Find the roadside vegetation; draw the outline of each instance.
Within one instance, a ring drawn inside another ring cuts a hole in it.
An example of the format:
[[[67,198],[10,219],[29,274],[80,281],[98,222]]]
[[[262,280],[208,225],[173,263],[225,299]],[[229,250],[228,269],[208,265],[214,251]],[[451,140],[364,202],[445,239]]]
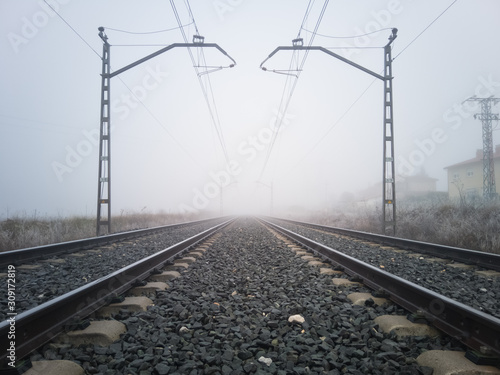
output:
[[[487,203],[481,200],[452,202],[443,194],[434,194],[429,196],[409,199],[399,199],[397,209],[397,237],[500,254],[500,201]],[[96,235],[95,217],[48,218],[30,217],[26,215],[11,217],[0,222],[0,250],[4,251],[92,237]],[[293,215],[289,218],[331,226],[382,234],[381,223],[381,207],[366,206],[348,204],[334,209],[327,213],[321,213]],[[187,214],[141,213],[124,213],[112,218],[113,233],[197,220],[208,217],[208,214]]]
[[[0,221],[0,250],[5,251],[25,248],[92,237],[96,236],[96,224],[95,217],[71,217],[67,218],[59,217],[55,218],[47,217],[25,216],[14,216],[4,220]],[[123,214],[112,218],[112,229],[114,233],[131,230],[147,228],[191,221],[202,219],[202,215],[187,214],[147,213],[135,213]]]
[[[435,194],[431,196],[400,200],[397,207],[397,237],[458,247],[500,254],[500,202],[485,202],[481,200],[454,202],[443,196]],[[323,213],[312,215],[308,221],[320,224],[375,233],[382,233],[381,222],[381,207],[346,207],[328,214]]]

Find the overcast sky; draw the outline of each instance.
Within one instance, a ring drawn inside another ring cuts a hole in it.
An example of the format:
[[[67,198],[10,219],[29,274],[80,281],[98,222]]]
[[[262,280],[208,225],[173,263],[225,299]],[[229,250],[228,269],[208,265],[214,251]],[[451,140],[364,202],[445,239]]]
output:
[[[216,43],[236,61],[236,66],[201,76],[216,122],[212,118],[186,47],[171,50],[112,79],[112,208],[114,213],[164,210],[172,212],[188,209],[220,209],[219,184],[223,184],[224,209],[268,212],[273,184],[275,206],[305,206],[318,209],[339,199],[343,192],[355,192],[382,182],[383,84],[373,77],[319,51],[310,52],[293,91],[289,89],[295,78],[268,70],[295,70],[298,66],[291,52],[281,51],[266,62],[267,73],[258,67],[277,46],[288,46],[300,35],[308,45],[325,1],[311,1],[309,16],[305,18],[308,0],[190,0],[190,6],[199,32],[207,43]],[[97,173],[102,44],[97,27],[103,26],[111,46],[111,67],[118,69],[161,48],[129,45],[165,45],[184,42],[170,1],[164,0],[54,0],[48,1],[67,24],[41,0],[0,0],[1,68],[0,135],[0,215],[96,215]],[[472,117],[479,109],[462,102],[473,95],[500,97],[500,2],[495,0],[459,0],[431,25],[453,0],[330,0],[312,45],[323,46],[378,73],[383,69],[383,47],[394,28],[399,30],[393,49],[395,143],[398,174],[409,175],[423,171],[438,180],[438,189],[446,190],[446,166],[474,157],[477,149],[482,147],[481,124]],[[184,1],[175,0],[175,5],[189,41],[196,32]],[[205,49],[206,66],[228,66],[232,61],[214,49]],[[216,127],[220,128],[229,163],[224,156]],[[362,35],[382,28],[380,33],[344,39],[330,37]],[[283,98],[290,98],[286,113],[279,114]],[[279,116],[283,119],[276,141],[272,142]],[[198,49],[192,49],[196,62],[203,66]],[[164,33],[134,34],[121,32],[144,33],[174,28]],[[273,151],[265,164],[271,143]]]

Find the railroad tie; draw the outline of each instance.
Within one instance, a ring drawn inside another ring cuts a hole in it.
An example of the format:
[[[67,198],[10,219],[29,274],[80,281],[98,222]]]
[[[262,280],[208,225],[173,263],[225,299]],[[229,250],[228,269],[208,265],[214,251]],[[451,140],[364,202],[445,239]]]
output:
[[[344,273],[342,271],[334,270],[330,268],[326,267],[322,267],[324,268],[320,268],[320,274],[333,275],[340,275]]]
[[[273,230],[268,228],[271,233],[276,237],[282,241],[294,252],[296,256],[300,256],[303,260],[307,261],[309,266],[320,267],[320,273],[325,273],[325,271],[322,272],[321,269],[325,269],[326,264],[319,258],[313,255],[308,251],[292,242],[283,236],[279,234]]]
[[[388,333],[394,333],[399,338],[409,336],[421,336],[436,337],[441,334],[434,328],[426,324],[420,323],[414,323],[408,320],[406,316],[390,315],[382,315],[375,318],[374,322],[379,325],[379,327],[383,332]]]
[[[16,266],[17,270],[35,270],[40,268],[42,266],[38,264],[24,264],[26,265],[21,265],[17,267]]]
[[[304,255],[300,257],[302,258],[301,259],[308,261],[319,260],[320,260],[320,259],[312,255]]]
[[[150,282],[145,285],[136,287],[127,292],[131,295],[134,296],[152,296],[156,295],[157,292],[162,291],[163,291],[169,288],[169,284],[162,282]]]
[[[296,249],[298,250],[293,250],[297,256],[304,256],[310,254],[308,251],[301,249]]]
[[[77,347],[81,345],[96,345],[105,347],[110,345],[119,339],[122,334],[126,333],[126,325],[116,320],[103,320],[101,321],[91,321],[89,326],[84,329],[67,332],[60,335],[55,339],[56,344],[70,345],[74,347]]]
[[[500,272],[499,272],[492,270],[486,270],[482,271],[476,271],[475,273],[478,275],[490,278],[496,277],[500,277]]]
[[[134,296],[132,297],[125,297],[124,301],[117,303],[113,303],[107,306],[103,307],[97,311],[97,316],[104,317],[110,317],[115,315],[119,313],[123,309],[136,312],[137,311],[146,311],[149,306],[153,305],[153,301],[145,296]]]
[[[45,263],[62,264],[67,262],[64,259],[60,258],[51,258],[49,259],[45,259],[40,261],[40,262]]]
[[[188,256],[174,260],[174,266],[185,267],[183,268],[188,268],[190,264],[194,263],[196,260],[196,258],[195,257],[190,257]]]
[[[347,294],[347,298],[355,305],[365,306],[367,301],[371,299],[375,305],[382,306],[390,304],[392,302],[385,298],[374,297],[369,293],[352,293],[348,295]]]
[[[441,263],[446,264],[450,262],[449,260],[441,258],[435,257],[431,257],[433,258],[427,258],[424,260],[431,262],[437,263]]]
[[[471,265],[460,263],[449,263],[445,266],[460,269],[473,269],[474,267],[475,266]]]
[[[323,262],[319,260],[310,260],[308,263],[309,266],[317,267],[321,267],[320,268],[325,266],[327,265]]]
[[[344,286],[361,286],[362,284],[358,282],[349,280],[344,278],[334,278],[333,277],[332,282],[335,286],[343,287]]]
[[[492,366],[477,365],[470,361],[465,356],[465,352],[455,351],[431,350],[425,352],[418,356],[416,360],[419,365],[430,367],[434,369],[433,375],[500,375],[500,369]]]
[[[168,270],[164,271],[160,274],[155,274],[150,276],[150,279],[153,281],[165,282],[171,280],[175,278],[180,277],[180,273],[177,271],[171,270]]]
[[[32,361],[32,367],[23,374],[26,375],[38,375],[42,374],[61,375],[82,375],[86,373],[83,368],[74,362],[67,360],[48,360],[46,361]]]

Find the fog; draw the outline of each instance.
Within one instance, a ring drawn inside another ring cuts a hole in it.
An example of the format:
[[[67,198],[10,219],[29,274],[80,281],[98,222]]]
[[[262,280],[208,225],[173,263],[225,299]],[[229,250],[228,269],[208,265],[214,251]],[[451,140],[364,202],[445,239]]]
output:
[[[205,43],[216,43],[236,61],[236,66],[201,76],[212,110],[212,116],[186,48],[175,48],[111,79],[112,122],[112,210],[115,215],[133,212],[174,212],[208,210],[217,213],[271,213],[271,205],[281,212],[302,208],[320,210],[342,201],[342,197],[382,184],[383,84],[371,76],[320,51],[310,52],[298,79],[269,70],[295,70],[291,52],[281,51],[266,62],[267,72],[258,67],[277,46],[289,46],[298,35],[308,44],[324,2],[314,2],[300,32],[308,1],[193,0],[189,1],[199,33],[205,37]],[[90,0],[47,0],[65,22],[41,0],[0,0],[0,47],[2,51],[0,118],[0,171],[0,214],[3,218],[19,214],[47,216],[96,215],[102,41],[98,35],[98,27],[103,26],[111,46],[111,67],[116,70],[169,44],[183,42],[170,1]],[[472,116],[480,109],[464,100],[474,95],[500,97],[500,2],[493,0],[459,0],[435,20],[454,1],[331,0],[312,45],[341,48],[331,50],[376,72],[383,70],[383,50],[393,27],[399,30],[393,48],[394,121],[397,174],[404,176],[424,173],[438,180],[437,189],[447,191],[445,167],[472,158],[482,146],[481,123]],[[184,1],[174,1],[190,43],[195,31]],[[227,67],[232,61],[216,50],[205,50],[206,65]],[[326,36],[356,36],[380,29],[386,30],[356,38],[336,39]],[[130,34],[111,29],[142,33],[174,28],[164,33]],[[290,99],[286,111],[282,103]],[[495,131],[494,144],[500,142]],[[500,112],[499,104],[492,111]]]

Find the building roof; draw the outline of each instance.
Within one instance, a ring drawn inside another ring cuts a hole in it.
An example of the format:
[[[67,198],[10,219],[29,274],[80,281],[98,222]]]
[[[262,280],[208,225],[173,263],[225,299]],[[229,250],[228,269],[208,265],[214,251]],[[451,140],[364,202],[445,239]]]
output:
[[[463,166],[481,162],[482,164],[483,158],[483,150],[479,148],[476,152],[476,157],[473,158],[468,160],[464,161],[445,167],[444,169],[446,169]],[[496,145],[495,151],[494,151],[493,155],[493,159],[500,159],[500,145]]]

